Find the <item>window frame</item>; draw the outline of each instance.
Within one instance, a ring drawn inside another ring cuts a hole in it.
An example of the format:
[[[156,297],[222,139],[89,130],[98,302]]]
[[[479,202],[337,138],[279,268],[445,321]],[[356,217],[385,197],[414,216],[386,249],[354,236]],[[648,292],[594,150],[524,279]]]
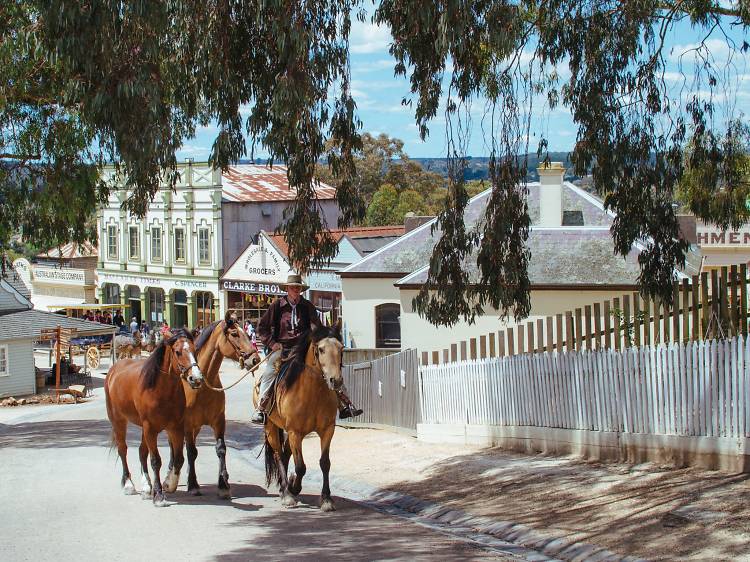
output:
[[[375,344],[376,348],[399,349],[401,348],[401,336],[400,329],[401,327],[400,322],[401,310],[400,305],[396,303],[384,303],[376,306],[374,311],[375,329]],[[398,346],[394,345],[384,345],[385,341],[381,333],[381,324],[382,322],[379,317],[384,311],[397,311],[399,320],[398,324],[399,330],[399,335]]]
[[[4,356],[5,366],[3,370],[0,370],[0,377],[10,377],[10,369],[9,346],[6,344],[0,344],[0,356]]]
[[[118,260],[118,238],[117,225],[109,224],[107,227],[107,255],[108,259],[114,260]],[[112,246],[111,242],[114,242],[114,245]],[[112,249],[114,246],[114,250]]]
[[[150,243],[151,261],[161,263],[163,260],[163,233],[162,228],[159,224],[159,226],[152,226],[150,230]],[[159,253],[158,257],[155,257],[154,246],[155,241],[158,241],[158,245]],[[158,236],[154,236],[154,231],[158,231]]]
[[[186,253],[185,228],[181,227],[174,227],[174,259],[175,263],[186,263]],[[182,257],[179,256],[178,247],[178,232],[181,233],[182,249]]]
[[[129,260],[140,261],[141,257],[140,246],[140,228],[137,226],[128,226],[128,252]],[[135,232],[135,249],[133,242],[133,232]],[[136,251],[134,254],[134,248]]]
[[[211,261],[210,233],[210,229],[206,227],[199,227],[198,230],[198,263],[201,265],[210,265]],[[202,259],[201,235],[204,231],[206,237],[205,242],[206,259]]]

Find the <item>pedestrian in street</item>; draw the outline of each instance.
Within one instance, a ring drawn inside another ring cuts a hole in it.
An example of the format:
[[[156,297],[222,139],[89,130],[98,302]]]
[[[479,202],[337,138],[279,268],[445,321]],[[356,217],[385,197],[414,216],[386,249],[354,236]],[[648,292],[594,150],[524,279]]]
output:
[[[135,335],[135,332],[139,331],[139,325],[138,321],[136,317],[133,317],[130,324],[130,330],[131,334]]]

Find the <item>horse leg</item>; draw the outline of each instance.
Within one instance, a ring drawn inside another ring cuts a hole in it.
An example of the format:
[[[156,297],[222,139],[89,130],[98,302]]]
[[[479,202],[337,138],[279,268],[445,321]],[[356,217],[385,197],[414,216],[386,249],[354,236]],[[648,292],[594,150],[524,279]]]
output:
[[[167,430],[170,447],[170,452],[174,459],[174,464],[170,469],[164,482],[164,492],[171,493],[175,492],[179,483],[181,469],[184,463],[184,455],[183,451],[184,439],[184,430],[181,425],[177,427]]]
[[[292,455],[291,449],[288,437],[284,441],[281,456],[283,467],[283,473],[288,474],[289,461]],[[281,477],[280,475],[278,480],[280,489],[281,489]]]
[[[192,431],[188,431],[185,437],[188,463],[189,468],[188,475],[188,493],[195,496],[200,496],[201,494],[200,487],[197,478],[195,467],[195,463],[198,453],[196,444],[197,432]]]
[[[331,497],[329,483],[330,457],[329,456],[330,445],[335,428],[335,424],[329,427],[320,434],[321,448],[320,466],[323,476],[323,485],[321,495],[321,510],[326,512],[336,510]]]
[[[151,428],[149,423],[145,422],[143,426],[144,437],[150,458],[153,475],[153,495],[152,495],[154,506],[159,507],[166,506],[166,501],[160,478],[160,470],[162,465],[162,461],[158,450],[157,441],[157,432]]]
[[[302,479],[306,472],[306,467],[302,453],[302,436],[296,432],[289,432],[289,443],[294,460],[295,468],[295,472],[292,476],[288,487],[289,491],[295,496],[300,493],[302,485]]]
[[[113,430],[112,435],[113,442],[117,447],[118,452],[122,465],[123,472],[121,479],[121,487],[125,495],[133,495],[137,493],[133,484],[127,461],[127,445],[126,441],[127,421],[123,419],[114,421],[112,423]]]
[[[226,446],[224,436],[226,420],[222,415],[221,418],[213,427],[216,443],[215,447],[219,462],[218,489],[218,496],[223,499],[231,499],[229,482],[228,481],[229,477],[226,465]]]
[[[152,482],[150,477],[147,464],[148,456],[148,447],[145,440],[145,433],[142,433],[142,439],[139,448],[139,457],[142,475],[141,486],[141,496],[144,500],[152,498]]]
[[[283,506],[288,507],[294,507],[297,502],[293,495],[288,490],[289,484],[281,453],[283,449],[281,430],[270,422],[266,423],[266,447],[270,447],[272,451],[273,462],[279,475],[279,484],[281,501]],[[269,460],[267,456],[267,473],[268,475]]]

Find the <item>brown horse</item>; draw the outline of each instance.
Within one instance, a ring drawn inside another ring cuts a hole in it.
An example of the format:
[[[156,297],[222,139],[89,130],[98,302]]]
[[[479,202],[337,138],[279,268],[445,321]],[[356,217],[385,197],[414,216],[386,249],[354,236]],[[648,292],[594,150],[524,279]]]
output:
[[[267,485],[276,477],[279,485],[282,504],[288,507],[294,506],[302,485],[302,479],[306,471],[302,451],[302,441],[306,435],[314,431],[318,434],[321,444],[320,468],[323,474],[323,485],[321,495],[321,510],[332,512],[335,508],[330,496],[329,481],[330,460],[329,455],[330,444],[334,433],[338,404],[337,396],[334,390],[343,381],[341,371],[343,345],[341,341],[340,325],[335,328],[315,327],[302,338],[294,351],[288,368],[276,390],[276,406],[272,411],[265,426],[265,462]],[[290,452],[294,456],[295,473],[289,480],[287,473]],[[284,444],[283,437],[284,429],[288,434],[288,440]],[[257,387],[253,397],[257,405],[258,394]]]
[[[213,430],[216,442],[215,447],[219,461],[218,496],[225,499],[231,497],[226,466],[226,446],[224,438],[226,424],[225,411],[225,392],[212,390],[205,385],[194,392],[187,384],[183,383],[186,399],[186,405],[184,422],[188,464],[188,492],[194,495],[200,495],[200,489],[195,470],[195,461],[198,453],[196,445],[197,437],[203,425],[209,425]],[[219,370],[225,357],[238,361],[244,366],[251,367],[261,361],[247,334],[238,323],[233,315],[227,313],[223,321],[214,322],[203,330],[195,345],[198,364],[208,385],[214,388],[222,388]],[[174,475],[174,450],[170,462],[170,472],[164,484],[165,492],[173,492],[178,484],[178,479]]]
[[[185,395],[181,381],[185,380],[196,390],[203,382],[203,376],[194,358],[194,344],[189,333],[181,331],[162,341],[148,359],[127,359],[116,362],[109,370],[104,385],[107,413],[112,426],[112,441],[117,447],[123,468],[121,486],[126,494],[136,493],[128,468],[126,436],[128,421],[143,428],[143,437],[139,452],[143,479],[142,494],[145,499],[151,494],[155,506],[166,505],[160,478],[161,459],[157,446],[157,434],[166,429],[171,446],[178,453],[175,462],[175,471],[178,475],[183,462]],[[149,453],[154,477],[153,489],[146,462]]]
[[[141,334],[137,331],[131,337],[127,336],[119,335],[115,337],[115,343],[117,359],[122,359],[136,357],[140,357],[144,348],[145,348]]]

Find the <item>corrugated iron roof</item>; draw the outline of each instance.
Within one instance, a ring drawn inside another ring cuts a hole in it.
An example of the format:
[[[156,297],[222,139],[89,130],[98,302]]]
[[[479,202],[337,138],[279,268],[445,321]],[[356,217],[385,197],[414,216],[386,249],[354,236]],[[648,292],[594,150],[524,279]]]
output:
[[[269,166],[251,164],[230,166],[227,171],[222,173],[222,193],[224,200],[235,202],[264,202],[287,201],[293,200],[298,192],[289,185],[287,177],[287,167],[279,165]],[[335,198],[336,189],[322,182],[316,190],[317,198],[323,200]]]
[[[365,241],[374,240],[369,243],[377,248],[381,247],[399,236],[403,235],[405,229],[403,225],[391,225],[387,226],[363,227],[353,227],[346,229],[333,229],[329,231],[333,237],[338,243],[345,235],[349,237],[359,250],[359,246],[355,241],[361,239]],[[273,243],[284,256],[288,256],[288,245],[282,235],[268,234]],[[380,238],[384,240],[379,243],[376,241]]]
[[[111,334],[117,327],[69,317],[53,313],[31,309],[5,314],[0,317],[0,341],[5,340],[30,338],[39,339],[42,328],[54,328],[59,325],[63,328],[75,328],[77,332],[77,337],[101,334]]]
[[[91,243],[79,244],[75,242],[70,242],[58,248],[55,247],[37,255],[38,258],[57,259],[70,259],[86,257],[98,257],[98,247]]]

